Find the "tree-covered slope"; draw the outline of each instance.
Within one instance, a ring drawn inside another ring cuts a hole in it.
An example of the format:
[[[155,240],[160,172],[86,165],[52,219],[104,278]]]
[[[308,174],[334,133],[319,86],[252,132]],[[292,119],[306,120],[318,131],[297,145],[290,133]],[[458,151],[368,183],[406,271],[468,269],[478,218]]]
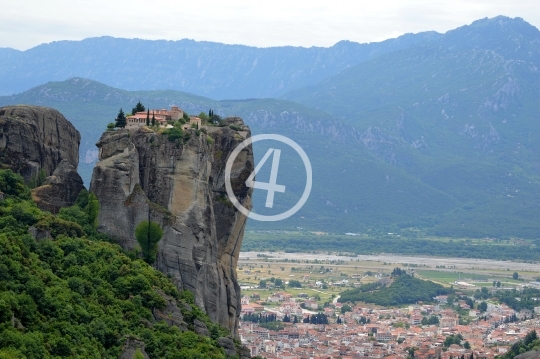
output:
[[[522,20],[499,17],[492,19],[485,19],[447,33],[431,42],[384,55],[346,70],[311,87],[291,92],[285,98],[326,111],[355,127],[365,148],[375,157],[403,170],[429,185],[449,195],[461,203],[433,229],[433,234],[489,234],[485,229],[469,231],[479,223],[489,223],[497,229],[491,233],[508,235],[505,227],[522,228],[526,236],[539,238],[540,232],[534,224],[534,218],[539,218],[540,188],[540,138],[534,135],[540,128],[538,117],[540,110],[540,31]]]
[[[432,302],[434,296],[448,294],[454,291],[439,284],[428,281],[421,280],[407,274],[402,274],[397,276],[390,286],[376,286],[369,284],[342,292],[339,301],[344,303],[347,302],[360,302],[371,303],[383,306],[397,306],[407,304],[414,304],[419,301],[428,302]]]
[[[225,353],[217,344],[217,337],[228,335],[227,331],[210,322],[207,317],[193,302],[193,297],[189,292],[179,293],[171,281],[141,260],[125,255],[118,246],[106,241],[106,237],[97,233],[92,225],[95,214],[94,198],[83,192],[76,206],[62,209],[57,217],[40,211],[31,200],[29,190],[23,183],[21,177],[8,170],[0,170],[0,233],[0,358],[118,358],[130,338],[144,342],[146,353],[152,358],[226,358]],[[199,336],[193,332],[195,318],[205,322],[211,330],[211,337]],[[181,314],[170,310],[176,307]]]

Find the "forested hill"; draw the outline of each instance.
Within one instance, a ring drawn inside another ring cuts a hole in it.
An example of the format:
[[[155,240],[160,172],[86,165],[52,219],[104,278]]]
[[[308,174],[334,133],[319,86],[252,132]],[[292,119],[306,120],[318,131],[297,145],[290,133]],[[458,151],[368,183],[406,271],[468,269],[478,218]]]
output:
[[[127,90],[156,90],[171,89],[189,92],[218,99],[260,98],[275,97],[294,89],[313,84],[344,69],[381,54],[407,47],[415,43],[436,37],[438,33],[405,34],[398,38],[376,43],[362,44],[346,41],[342,41],[329,48],[319,47],[308,48],[287,46],[263,48],[188,40],[173,41],[157,40],[125,39],[108,37],[91,38],[80,41],[59,41],[41,45],[25,51],[0,48],[0,95],[7,95],[24,91],[49,81],[62,81],[72,77],[84,77]]]
[[[420,179],[424,183],[460,202],[433,233],[438,234],[466,234],[470,229],[488,221],[499,228],[493,235],[517,224],[533,238],[540,238],[540,229],[535,227],[533,218],[540,218],[540,150],[540,137],[533,135],[539,131],[540,93],[540,31],[520,18],[497,17],[492,19],[484,19],[451,31],[429,43],[425,43],[384,55],[350,68],[315,85],[291,92],[283,97],[327,112],[353,126],[359,133],[364,147],[374,157]],[[496,223],[506,223],[499,227]]]
[[[340,302],[360,302],[371,303],[383,306],[399,306],[405,304],[414,304],[419,301],[428,302],[432,302],[434,297],[438,295],[444,295],[452,293],[452,289],[443,287],[442,285],[431,282],[418,279],[408,274],[400,273],[388,287],[374,283],[363,285],[358,288],[347,290],[342,293],[339,299]]]
[[[233,342],[227,338],[229,331],[214,324],[195,304],[191,292],[180,293],[169,279],[141,260],[123,253],[119,246],[109,242],[107,237],[95,231],[96,207],[87,192],[83,191],[74,206],[61,209],[58,216],[40,211],[30,198],[30,190],[24,185],[22,177],[8,170],[0,170],[0,359],[71,358],[118,358],[125,351],[135,354],[135,358],[142,358],[146,353],[151,358],[227,358],[224,349],[218,346],[218,340]],[[197,335],[204,328],[206,335]]]

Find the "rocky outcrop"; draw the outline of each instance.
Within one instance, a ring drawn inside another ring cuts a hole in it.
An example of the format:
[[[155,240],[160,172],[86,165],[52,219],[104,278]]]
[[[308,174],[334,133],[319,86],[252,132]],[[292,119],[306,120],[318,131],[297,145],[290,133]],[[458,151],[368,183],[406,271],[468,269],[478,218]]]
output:
[[[137,338],[132,337],[128,337],[120,355],[118,359],[130,359],[139,358],[142,354],[142,358],[149,359],[148,355],[145,351],[145,343],[141,340]]]
[[[4,168],[10,168],[24,177],[27,182],[39,177],[41,169],[44,177],[51,176],[62,160],[66,160],[76,169],[78,165],[79,155],[80,134],[70,122],[58,111],[50,108],[34,106],[19,105],[0,107],[0,161]]]
[[[218,345],[224,349],[227,356],[236,356],[237,354],[236,348],[232,339],[227,337],[220,337],[222,338],[218,338]]]
[[[153,316],[156,321],[164,321],[171,326],[175,326],[179,328],[183,331],[187,331],[188,329],[187,323],[184,320],[181,310],[178,306],[177,300],[163,293],[159,293],[165,301],[165,305],[162,309],[154,308],[153,311]],[[191,307],[188,308],[191,310]]]
[[[57,214],[60,209],[74,204],[80,191],[84,188],[83,182],[75,167],[64,159],[60,163],[51,176],[45,179],[45,184],[32,190],[32,198],[41,210]]]
[[[540,359],[540,350],[533,350],[535,351],[531,351],[520,354],[514,358],[517,359]]]
[[[250,136],[250,131],[239,118],[226,118],[224,127],[208,127],[200,132],[193,129],[188,130],[183,140],[169,140],[167,136],[144,128],[133,132],[122,130],[104,133],[97,145],[100,159],[93,172],[90,191],[95,193],[100,203],[98,230],[112,236],[125,249],[131,250],[139,247],[135,237],[135,229],[140,222],[149,219],[160,224],[165,234],[158,245],[158,253],[154,267],[169,276],[179,289],[194,292],[196,304],[204,310],[212,320],[230,329],[233,335],[237,335],[238,317],[240,310],[240,291],[235,272],[247,217],[236,210],[226,196],[224,177],[225,164],[229,155],[238,144]],[[238,200],[247,208],[251,208],[251,188],[245,187],[245,180],[253,170],[253,156],[251,146],[247,146],[237,157],[231,175],[231,182]],[[233,130],[228,125],[235,125],[240,131]]]

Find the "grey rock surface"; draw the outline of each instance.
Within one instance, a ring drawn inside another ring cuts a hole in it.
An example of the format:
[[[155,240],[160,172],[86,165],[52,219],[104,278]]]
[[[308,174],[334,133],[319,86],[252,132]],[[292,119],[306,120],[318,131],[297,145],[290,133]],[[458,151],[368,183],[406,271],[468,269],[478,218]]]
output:
[[[140,222],[149,219],[160,224],[165,234],[158,245],[158,254],[154,267],[170,277],[180,290],[189,290],[194,293],[196,304],[206,312],[212,320],[231,330],[233,335],[237,336],[240,307],[240,290],[236,276],[236,267],[247,218],[236,210],[226,198],[224,176],[225,164],[229,155],[238,144],[251,135],[240,118],[226,118],[224,122],[242,127],[243,131],[236,131],[228,127],[206,127],[207,135],[202,132],[198,137],[194,129],[186,129],[190,137],[181,143],[177,141],[169,141],[166,135],[159,134],[144,127],[136,131],[120,130],[104,133],[97,145],[99,149],[99,161],[94,169],[90,189],[97,197],[100,203],[98,230],[111,235],[124,249],[136,249],[138,244],[135,238],[135,229]],[[252,189],[246,187],[244,182],[254,169],[252,147],[248,146],[237,156],[231,175],[231,182],[238,201],[250,210]]]
[[[10,168],[24,177],[27,182],[39,175],[39,171],[43,170],[45,176],[51,176],[62,160],[66,160],[76,169],[78,165],[79,155],[80,134],[70,122],[58,111],[47,107],[20,105],[16,106],[6,106],[0,108],[0,161],[4,168]]]
[[[240,354],[240,359],[250,359],[252,358],[251,353],[249,349],[250,348],[244,347],[246,346],[241,346],[239,356]]]
[[[40,229],[34,226],[31,226],[28,230],[28,232],[35,240],[52,239],[52,235],[51,235],[50,231]]]
[[[536,351],[531,351],[520,354],[514,358],[517,359],[540,359],[540,350],[534,350]]]
[[[80,192],[84,187],[82,179],[74,166],[70,164],[68,160],[63,159],[50,177],[45,178],[45,184],[32,190],[32,199],[42,211],[47,211],[57,214],[61,208],[75,204],[77,197]]]
[[[175,299],[163,293],[160,293],[166,303],[165,308],[161,309],[153,308],[153,314],[155,321],[164,321],[171,326],[177,326],[180,330],[184,331],[188,331],[187,323],[185,323],[182,313]]]
[[[145,351],[145,345],[143,341],[132,337],[128,337],[124,346],[121,354],[118,359],[134,359],[138,350],[142,354],[145,359],[150,359],[148,355]]]
[[[194,325],[194,331],[199,335],[206,336],[210,336],[210,333],[206,324],[201,321],[195,318],[193,323]]]
[[[224,349],[226,354],[229,356],[234,356],[237,354],[236,349],[234,343],[232,339],[227,337],[222,337],[218,338],[218,345]]]

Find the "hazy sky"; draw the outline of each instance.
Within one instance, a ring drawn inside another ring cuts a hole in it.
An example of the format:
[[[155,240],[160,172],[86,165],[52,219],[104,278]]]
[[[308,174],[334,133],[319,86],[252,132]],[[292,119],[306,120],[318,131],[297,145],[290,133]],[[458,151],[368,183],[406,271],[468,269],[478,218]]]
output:
[[[152,0],[0,0],[0,47],[10,47],[23,50],[44,43],[60,40],[77,40],[89,37],[108,35],[116,37],[177,40],[185,38],[264,47],[284,45],[307,46],[330,46],[341,40],[364,42],[378,41],[398,36],[405,33],[432,30],[443,32],[484,17],[503,15],[523,18],[536,27],[540,27],[540,0],[462,0],[443,1],[431,0],[380,0],[376,1],[352,0],[312,0],[308,1],[290,0],[259,1],[255,0],[194,0],[190,1]]]

